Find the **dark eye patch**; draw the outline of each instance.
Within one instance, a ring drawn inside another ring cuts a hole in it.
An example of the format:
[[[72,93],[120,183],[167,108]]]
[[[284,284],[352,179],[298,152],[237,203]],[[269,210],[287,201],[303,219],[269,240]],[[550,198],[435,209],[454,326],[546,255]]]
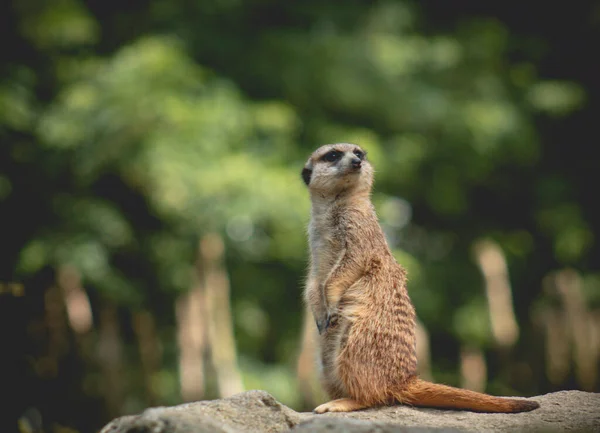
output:
[[[329,162],[334,162],[340,159],[342,155],[342,152],[332,150],[323,155],[322,160]]]
[[[359,159],[363,160],[366,156],[366,152],[362,152],[361,150],[357,149],[353,151],[354,155],[358,157]]]

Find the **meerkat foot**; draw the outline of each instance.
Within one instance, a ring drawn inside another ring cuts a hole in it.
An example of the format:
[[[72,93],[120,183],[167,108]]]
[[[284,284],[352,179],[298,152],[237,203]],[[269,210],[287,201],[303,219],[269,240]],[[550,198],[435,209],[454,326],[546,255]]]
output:
[[[314,413],[321,414],[327,412],[348,412],[366,408],[367,406],[358,402],[358,401],[348,398],[341,398],[323,404],[314,409]]]

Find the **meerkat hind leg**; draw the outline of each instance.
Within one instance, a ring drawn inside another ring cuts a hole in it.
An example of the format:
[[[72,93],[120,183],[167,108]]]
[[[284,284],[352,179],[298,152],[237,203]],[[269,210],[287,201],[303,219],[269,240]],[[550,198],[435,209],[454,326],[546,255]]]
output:
[[[342,398],[333,400],[323,404],[314,409],[314,412],[320,414],[327,412],[349,412],[362,409],[369,407],[368,406],[350,398]]]

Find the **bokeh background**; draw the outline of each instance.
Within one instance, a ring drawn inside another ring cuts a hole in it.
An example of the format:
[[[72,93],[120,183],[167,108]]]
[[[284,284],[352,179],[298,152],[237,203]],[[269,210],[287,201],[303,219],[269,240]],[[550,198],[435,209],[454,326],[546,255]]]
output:
[[[1,50],[0,107],[0,390],[5,431],[93,432],[113,417],[149,407],[226,396],[248,389],[263,389],[297,410],[309,410],[323,398],[315,384],[307,336],[313,321],[304,322],[301,294],[307,259],[305,233],[310,203],[299,173],[309,153],[322,143],[355,142],[366,148],[377,171],[373,198],[393,252],[409,272],[409,290],[419,316],[419,357],[422,376],[441,382],[502,395],[533,395],[564,389],[600,390],[600,228],[598,147],[600,6],[596,1],[558,2],[405,1],[145,0],[114,2],[95,0],[11,0],[0,5]]]

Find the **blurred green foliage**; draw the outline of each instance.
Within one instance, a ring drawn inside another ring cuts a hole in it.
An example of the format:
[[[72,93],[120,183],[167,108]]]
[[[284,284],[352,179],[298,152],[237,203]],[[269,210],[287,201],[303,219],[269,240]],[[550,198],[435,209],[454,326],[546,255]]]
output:
[[[377,171],[374,198],[385,231],[399,261],[409,269],[411,295],[432,339],[434,372],[453,382],[459,341],[489,349],[491,336],[482,277],[472,258],[471,243],[483,237],[493,238],[507,254],[518,322],[525,331],[516,357],[526,363],[540,358],[526,350],[532,324],[529,308],[542,294],[541,280],[550,270],[573,265],[585,275],[584,293],[591,306],[600,304],[597,196],[594,188],[600,181],[589,135],[597,128],[585,116],[598,93],[597,83],[544,53],[559,46],[550,30],[542,25],[527,31],[514,22],[517,11],[490,6],[488,15],[499,14],[504,18],[478,18],[479,10],[467,1],[463,15],[431,0],[418,7],[411,1],[348,2],[342,7],[333,2],[217,1],[177,1],[151,0],[122,4],[77,0],[25,1],[3,5],[3,23],[10,36],[3,42],[0,90],[0,226],[3,251],[2,278],[20,280],[66,262],[77,266],[92,297],[107,297],[125,308],[146,307],[156,314],[166,352],[158,387],[165,402],[176,403],[176,353],[172,310],[175,297],[189,288],[199,236],[216,230],[225,237],[236,337],[246,386],[266,389],[286,404],[298,404],[293,375],[301,325],[301,290],[306,261],[305,229],[310,201],[298,173],[311,150],[324,143],[353,141],[365,147]],[[523,393],[541,392],[549,386],[540,375],[521,385],[506,379],[505,373],[492,371],[502,385]],[[591,2],[582,2],[572,15],[599,9]],[[581,25],[598,35],[598,26],[587,21]],[[143,402],[141,389],[130,393]],[[561,18],[556,12],[548,26]]]

